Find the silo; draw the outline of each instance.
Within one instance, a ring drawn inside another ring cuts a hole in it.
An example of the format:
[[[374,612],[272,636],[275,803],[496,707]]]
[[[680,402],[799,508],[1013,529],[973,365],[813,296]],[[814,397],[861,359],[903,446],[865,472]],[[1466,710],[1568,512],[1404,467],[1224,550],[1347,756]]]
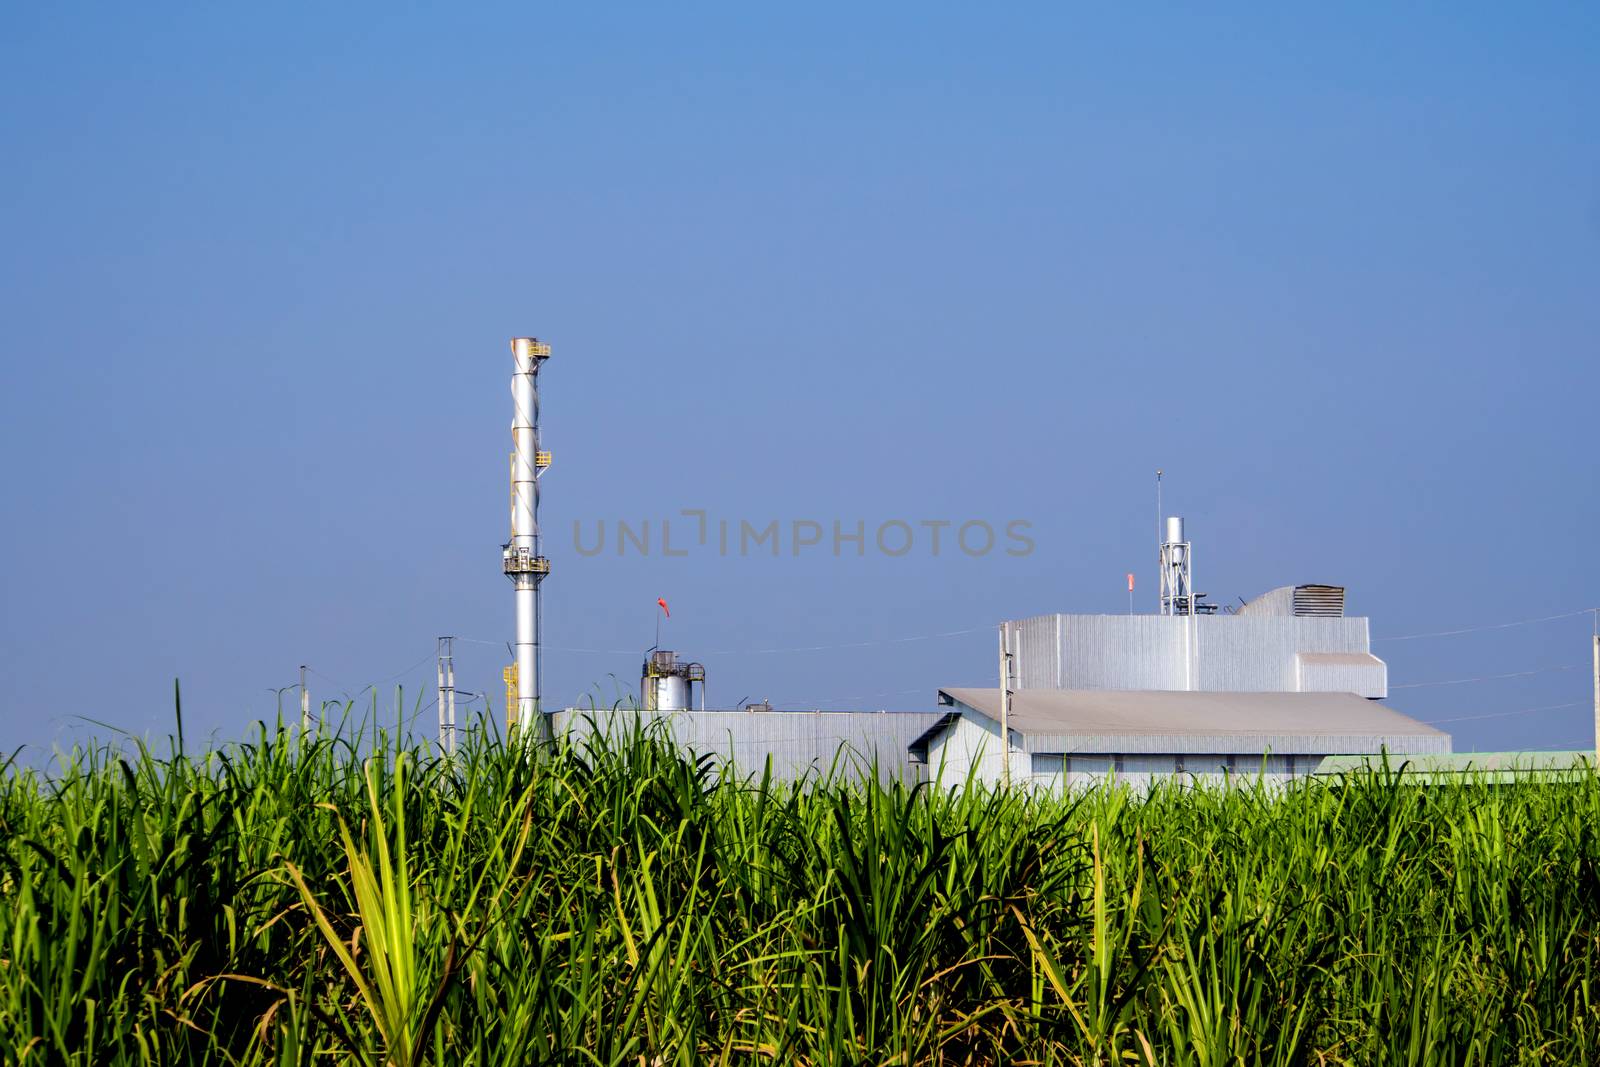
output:
[[[684,711],[693,709],[694,685],[699,683],[702,709],[704,702],[704,667],[698,663],[679,663],[674,651],[653,649],[642,666],[640,706],[648,711]]]

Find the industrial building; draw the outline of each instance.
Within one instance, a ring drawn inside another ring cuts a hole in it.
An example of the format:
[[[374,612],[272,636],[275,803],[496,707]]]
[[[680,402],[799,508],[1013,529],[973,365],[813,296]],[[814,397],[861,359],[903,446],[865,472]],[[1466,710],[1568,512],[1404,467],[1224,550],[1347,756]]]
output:
[[[834,711],[776,711],[763,704],[733,710],[625,707],[606,709],[569,708],[548,715],[550,733],[579,743],[596,732],[617,739],[646,723],[663,730],[683,749],[732,767],[737,774],[758,777],[769,772],[776,780],[793,780],[808,776],[840,774],[858,778],[875,773],[880,781],[917,781],[926,775],[922,762],[913,760],[914,743],[942,718],[938,713]]]
[[[757,776],[768,773],[781,781],[817,775],[876,775],[882,782],[923,778],[922,765],[911,758],[912,744],[942,717],[935,712],[776,710],[764,702],[744,704],[734,709],[706,709],[704,695],[706,672],[702,663],[680,661],[674,651],[651,648],[641,666],[639,699],[634,703],[607,708],[593,706],[568,708],[545,715],[546,736],[581,743],[596,735],[623,740],[639,729],[659,729],[686,751],[711,757],[718,765],[729,765],[740,775]]]
[[[1113,775],[1139,787],[1170,775],[1231,775],[1282,780],[1311,774],[1330,756],[1376,754],[1449,754],[1450,735],[1376,702],[1388,695],[1387,666],[1371,653],[1368,619],[1346,616],[1344,587],[1313,583],[1275,589],[1231,610],[1220,610],[1193,591],[1193,550],[1181,518],[1166,519],[1160,553],[1160,613],[1153,615],[1049,615],[1000,624],[1002,690],[941,689],[938,703],[950,710],[913,746],[939,780],[1081,784]]]
[[[734,766],[742,775],[770,772],[783,779],[841,769],[856,774],[873,767],[880,778],[931,778],[950,786],[969,780],[1066,786],[1117,776],[1138,786],[1172,775],[1291,778],[1310,774],[1330,756],[1448,754],[1450,736],[1376,702],[1388,697],[1387,666],[1371,652],[1367,619],[1346,615],[1344,587],[1322,584],[1285,585],[1235,607],[1220,608],[1195,591],[1192,547],[1181,518],[1166,518],[1159,543],[1159,613],[1152,615],[1049,615],[1001,623],[997,689],[937,689],[937,710],[925,712],[777,711],[764,704],[726,710],[704,708],[705,666],[655,647],[645,655],[638,704],[623,708],[546,710],[542,703],[542,584],[550,573],[539,522],[540,481],[552,462],[541,442],[537,377],[551,347],[535,338],[514,338],[510,537],[502,546],[502,570],[513,583],[516,611],[515,662],[506,669],[508,724],[549,738],[616,734],[655,723],[682,746]],[[440,672],[440,737],[448,749],[454,742],[453,667]]]
[[[1020,690],[1011,694],[1008,721],[1009,747],[1000,744],[1001,692],[997,689],[940,689],[938,702],[949,710],[912,743],[913,757],[941,782],[981,781],[1041,785],[1085,785],[1113,776],[1138,788],[1172,775],[1281,781],[1314,773],[1330,754],[1394,753],[1448,753],[1450,736],[1382,705],[1347,692],[1292,693],[1055,689]]]
[[[1345,616],[1345,588],[1332,585],[1300,585],[1277,588],[1231,610],[1220,610],[1192,592],[1194,554],[1182,518],[1172,517],[1165,523],[1166,539],[1161,546],[1161,611],[1153,615],[1050,615],[1009,623],[1014,674],[1019,688],[1231,692],[1345,692],[1379,700],[1388,696],[1386,664],[1371,653],[1367,618]]]
[[[1386,664],[1370,652],[1367,618],[1343,616],[1343,589],[1329,586],[1301,586],[1275,590],[1243,605],[1235,613],[1200,615],[1047,615],[1012,623],[1018,683],[1025,689],[1110,689],[1221,692],[1345,692],[1376,700],[1388,697]],[[1299,614],[1292,606],[1314,590],[1324,598],[1315,608],[1328,614]]]

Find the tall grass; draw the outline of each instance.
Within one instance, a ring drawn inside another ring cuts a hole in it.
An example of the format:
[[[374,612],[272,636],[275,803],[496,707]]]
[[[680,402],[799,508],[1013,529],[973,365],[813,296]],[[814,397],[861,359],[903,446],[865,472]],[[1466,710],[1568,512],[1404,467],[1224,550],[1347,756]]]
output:
[[[1079,796],[822,780],[794,783],[732,778],[644,733],[588,748],[529,749],[474,735],[452,760],[377,731],[309,735],[262,724],[247,741],[209,752],[79,749],[47,773],[12,767],[0,782],[0,1060],[8,1063],[439,1064],[957,1063],[1462,1064],[1600,1062],[1600,843],[1600,784],[1589,777],[1504,788],[1480,782],[1422,788],[1388,772],[1285,790],[1163,787],[1142,798],[1112,787]]]

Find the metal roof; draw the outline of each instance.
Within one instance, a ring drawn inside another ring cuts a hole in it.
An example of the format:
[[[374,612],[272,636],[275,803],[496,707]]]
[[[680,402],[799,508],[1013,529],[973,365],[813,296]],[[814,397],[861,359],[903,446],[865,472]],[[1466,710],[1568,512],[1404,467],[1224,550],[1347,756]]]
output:
[[[1013,692],[1009,726],[1028,752],[1227,753],[1331,754],[1379,752],[1449,752],[1450,735],[1390,708],[1350,693],[1075,690],[1030,689]],[[994,721],[999,717],[999,689],[942,689],[939,701],[947,705],[965,706]],[[944,725],[941,720],[912,744],[922,745]]]
[[[1308,663],[1333,666],[1382,666],[1382,661],[1369,652],[1301,652],[1297,654],[1300,659]]]

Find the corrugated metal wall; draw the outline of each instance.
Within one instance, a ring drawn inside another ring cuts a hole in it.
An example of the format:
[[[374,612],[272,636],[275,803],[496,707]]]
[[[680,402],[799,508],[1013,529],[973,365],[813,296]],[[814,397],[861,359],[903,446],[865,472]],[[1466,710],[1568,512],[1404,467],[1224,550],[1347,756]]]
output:
[[[1393,753],[1448,753],[1452,743],[1449,734],[1257,733],[1230,732],[1204,733],[1204,723],[1197,723],[1194,733],[1153,734],[1145,733],[1062,734],[1032,733],[1023,736],[1023,745],[1030,753],[1066,754],[1076,758],[1079,753],[1122,753],[1128,755],[1158,755],[1166,757],[1228,753],[1257,760],[1265,753],[1297,756],[1372,753],[1387,750]]]
[[[1387,666],[1374,657],[1364,657],[1356,655],[1321,657],[1315,654],[1301,654],[1296,657],[1298,682],[1302,692],[1348,692],[1379,699],[1387,697]]]
[[[1345,691],[1380,697],[1387,691],[1371,668],[1361,674],[1310,675],[1313,684],[1339,684],[1339,689],[1306,689],[1295,658],[1299,652],[1369,653],[1368,620],[1362,617],[1314,618],[1284,616],[1045,615],[1019,622],[1019,676],[1022,688],[1152,690],[1188,689],[1188,651],[1192,646],[1199,690],[1233,692]],[[1345,688],[1351,678],[1358,679],[1365,688]]]
[[[1107,753],[1063,755],[1042,753],[1033,756],[1032,769],[1026,780],[1035,787],[1085,789],[1113,781],[1142,794],[1158,783],[1228,784],[1248,788],[1260,781],[1277,787],[1315,772],[1322,758],[1317,756],[1262,756],[1218,753],[1183,756],[1143,756]]]
[[[775,777],[790,780],[811,772],[827,772],[837,759],[842,769],[870,766],[876,757],[880,779],[919,780],[923,775],[922,764],[911,764],[908,751],[911,742],[940,719],[936,713],[868,712],[711,711],[641,712],[629,709],[587,711],[570,709],[550,715],[552,734],[582,737],[596,729],[613,734],[632,729],[641,714],[649,721],[662,723],[679,745],[698,754],[711,754],[721,762],[731,762],[741,775],[759,774],[770,757]]]
[[[969,713],[956,720],[936,737],[928,752],[927,774],[941,785],[946,787],[963,784],[970,776],[980,782],[997,783],[1001,777],[998,730],[993,723],[980,715]],[[1013,771],[1018,770],[1018,763],[1014,762]]]
[[[1021,688],[1063,688],[1059,680],[1061,627],[1062,615],[1050,615],[1024,620],[1018,627],[1016,642],[1016,664]]]

